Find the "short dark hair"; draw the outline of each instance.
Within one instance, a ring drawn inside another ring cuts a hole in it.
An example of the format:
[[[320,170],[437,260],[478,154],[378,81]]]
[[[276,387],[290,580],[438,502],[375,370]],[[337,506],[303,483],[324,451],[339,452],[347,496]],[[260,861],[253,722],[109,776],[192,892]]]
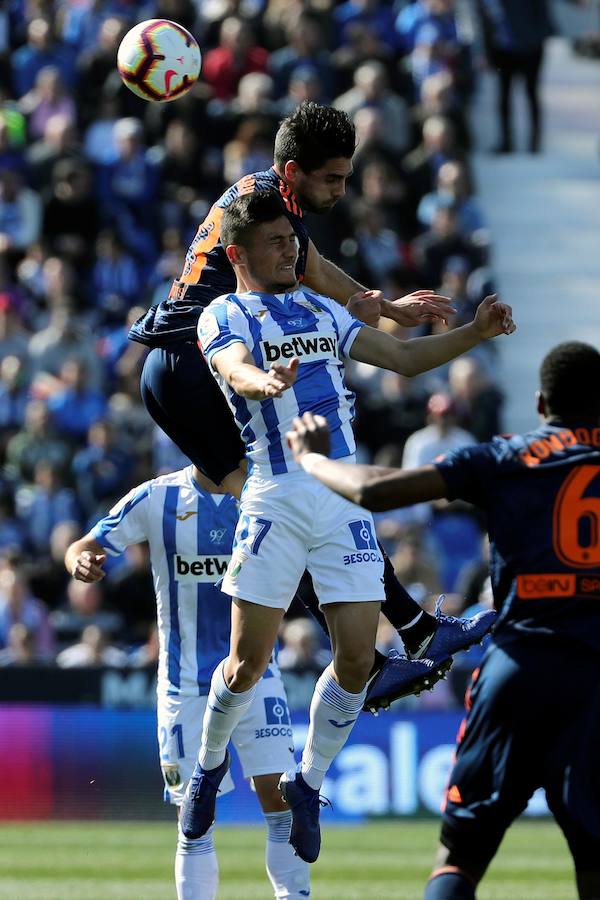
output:
[[[591,345],[576,340],[559,344],[549,351],[542,362],[540,370],[540,388],[546,403],[547,413],[567,420],[600,418],[600,353]]]
[[[356,137],[354,125],[345,112],[309,101],[304,101],[293,113],[281,122],[275,138],[274,153],[274,161],[281,171],[287,161],[294,160],[304,172],[308,173],[323,166],[329,159],[341,157],[352,159],[356,145]]]
[[[225,210],[222,219],[220,237],[222,246],[226,247],[232,244],[244,245],[253,229],[260,224],[271,222],[287,214],[281,199],[278,194],[272,191],[260,191],[242,195],[234,200]]]

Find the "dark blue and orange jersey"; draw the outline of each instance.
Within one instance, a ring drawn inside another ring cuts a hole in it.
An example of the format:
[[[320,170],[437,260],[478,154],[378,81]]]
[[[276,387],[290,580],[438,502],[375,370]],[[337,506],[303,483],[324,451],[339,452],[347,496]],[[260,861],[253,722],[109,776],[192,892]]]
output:
[[[450,499],[462,499],[482,508],[487,514],[490,543],[490,573],[496,606],[500,613],[495,639],[498,644],[518,632],[570,636],[600,649],[600,427],[570,428],[553,422],[524,435],[495,437],[491,442],[456,450],[436,463],[446,483]]]
[[[299,280],[303,281],[309,244],[309,236],[303,221],[303,214],[295,196],[274,169],[270,169],[245,176],[228,189],[215,203],[199,227],[187,253],[180,278],[174,281],[168,298],[148,310],[132,327],[129,334],[130,339],[151,346],[164,346],[181,339],[196,340],[197,321],[203,309],[216,297],[234,292],[236,288],[236,276],[220,241],[221,223],[224,211],[238,196],[256,191],[272,191],[280,194],[288,217],[299,240],[299,255],[296,270]]]

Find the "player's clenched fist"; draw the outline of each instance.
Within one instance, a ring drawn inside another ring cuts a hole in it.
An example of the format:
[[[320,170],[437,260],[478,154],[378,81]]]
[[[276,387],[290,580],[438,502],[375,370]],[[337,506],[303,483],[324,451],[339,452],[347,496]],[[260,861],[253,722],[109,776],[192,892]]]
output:
[[[486,297],[477,308],[473,324],[483,339],[488,339],[503,334],[511,334],[517,329],[512,317],[512,309],[509,305],[499,302],[497,293]]]
[[[106,554],[96,554],[90,551],[86,550],[80,553],[76,558],[71,569],[71,575],[76,579],[88,583],[97,582],[105,577],[105,573],[102,566],[106,559]]]
[[[330,444],[329,426],[326,419],[319,415],[314,415],[310,412],[306,412],[301,418],[293,418],[293,429],[286,434],[288,444],[298,463],[306,453],[320,453],[325,455],[329,454]]]

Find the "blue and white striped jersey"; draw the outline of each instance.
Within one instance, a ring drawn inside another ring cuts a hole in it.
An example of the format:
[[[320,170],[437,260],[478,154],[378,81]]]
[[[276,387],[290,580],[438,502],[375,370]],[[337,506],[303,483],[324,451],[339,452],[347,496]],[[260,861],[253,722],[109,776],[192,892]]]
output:
[[[213,300],[201,315],[198,327],[200,343],[209,364],[216,353],[236,342],[245,343],[257,367],[267,372],[273,363],[286,364],[294,355],[300,359],[296,383],[279,398],[260,401],[248,400],[237,395],[213,369],[214,374],[231,408],[246,446],[252,472],[264,475],[276,475],[299,469],[284,439],[294,418],[309,410],[328,419],[331,432],[331,458],[343,458],[355,453],[355,444],[352,426],[354,412],[354,395],[345,384],[343,358],[348,356],[352,345],[363,324],[333,300],[303,289],[288,293],[274,295],[250,291],[242,294],[228,294]]]
[[[160,650],[158,673],[158,689],[172,695],[198,696],[208,694],[212,672],[219,661],[229,654],[230,598],[217,587],[229,563],[239,512],[236,500],[231,495],[213,495],[201,489],[194,480],[190,466],[182,470],[155,478],[133,489],[113,507],[109,514],[98,522],[90,533],[110,554],[116,555],[132,544],[148,540],[156,595]]]

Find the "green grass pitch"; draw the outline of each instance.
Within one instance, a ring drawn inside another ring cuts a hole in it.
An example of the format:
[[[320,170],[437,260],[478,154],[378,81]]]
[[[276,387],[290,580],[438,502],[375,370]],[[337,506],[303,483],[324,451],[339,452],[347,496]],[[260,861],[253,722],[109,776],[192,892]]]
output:
[[[172,875],[175,827],[164,824],[62,822],[45,824],[0,824],[0,899],[5,900],[168,900],[175,897]],[[438,830],[437,823],[399,821],[355,827],[325,828],[321,858],[313,867],[312,900],[419,900],[431,866]],[[478,900],[575,900],[571,861],[564,841],[556,826],[547,822],[521,822],[512,828],[480,889]],[[264,839],[262,828],[221,828],[216,840],[221,870],[220,900],[268,900],[272,896],[263,867]]]

